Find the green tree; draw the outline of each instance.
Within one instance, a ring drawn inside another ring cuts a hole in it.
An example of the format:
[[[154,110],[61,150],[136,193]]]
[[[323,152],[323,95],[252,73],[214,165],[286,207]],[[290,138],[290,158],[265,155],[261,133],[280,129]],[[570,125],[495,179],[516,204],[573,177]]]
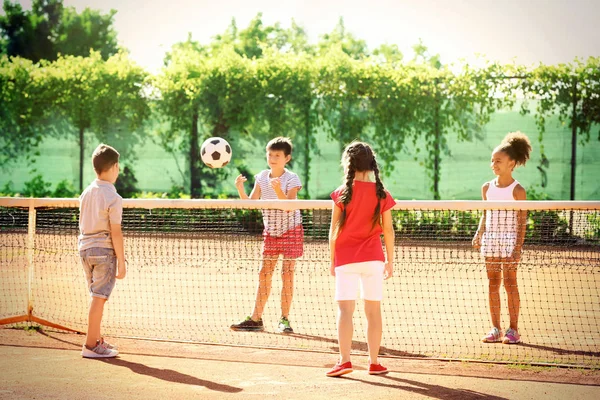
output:
[[[36,68],[30,60],[17,57],[10,60],[5,56],[0,56],[0,167],[5,167],[13,160],[25,154],[29,154],[39,143],[43,139],[45,130],[41,128],[47,123],[47,111],[53,100],[46,89],[44,69]]]
[[[483,135],[483,128],[489,121],[491,114],[505,104],[512,104],[512,98],[498,96],[504,86],[503,81],[495,78],[504,73],[503,67],[495,63],[490,63],[484,68],[474,69],[465,63],[457,74],[441,63],[439,54],[432,55],[420,40],[414,47],[415,57],[412,63],[421,66],[423,72],[416,81],[421,98],[418,106],[422,116],[418,120],[418,125],[416,129],[424,133],[426,148],[424,163],[432,180],[431,190],[435,199],[440,199],[439,185],[441,178],[441,160],[443,154],[450,155],[447,137],[453,130],[456,134],[459,141],[472,140]]]
[[[63,10],[61,22],[57,29],[57,37],[55,41],[55,50],[58,54],[82,56],[87,56],[92,49],[100,52],[102,59],[106,60],[111,56],[118,52],[117,34],[113,27],[114,17],[118,11],[110,10],[108,14],[102,14],[97,10],[93,10],[89,8],[85,8],[81,13],[77,13],[73,7],[68,7]]]
[[[388,64],[394,67],[398,67],[403,60],[403,55],[396,44],[389,44],[385,43],[387,44],[382,44],[377,48],[373,50],[373,58],[378,60],[379,63]]]
[[[61,54],[66,55],[87,56],[91,49],[99,50],[105,60],[118,51],[116,34],[112,26],[116,10],[112,10],[105,16],[98,11],[87,8],[79,15],[73,7],[63,7],[63,0],[33,0],[32,10],[23,10],[20,4],[4,0],[3,5],[4,15],[0,15],[0,38],[1,52],[10,56],[19,56],[37,62],[42,59],[54,61]]]
[[[315,92],[314,88],[315,74],[312,57],[306,53],[296,54],[280,54],[274,51],[268,51],[257,64],[257,76],[263,87],[263,95],[259,100],[261,104],[259,108],[260,121],[264,122],[264,133],[260,138],[264,141],[276,136],[287,136],[292,139],[295,147],[294,156],[294,161],[298,160],[303,168],[303,180],[304,195],[308,198],[308,187],[310,176],[310,168],[311,156],[317,149],[314,132],[320,124],[316,115]],[[252,129],[255,133],[259,129]]]
[[[289,52],[297,54],[304,53],[314,53],[314,46],[309,45],[307,35],[304,29],[293,20],[290,28],[286,29],[281,27],[279,23],[272,25],[264,25],[262,21],[262,13],[258,13],[250,22],[247,28],[239,30],[234,18],[229,26],[223,34],[216,35],[211,45],[212,53],[216,55],[222,48],[233,47],[238,54],[249,58],[262,58],[265,50],[270,49],[274,49],[280,53],[284,53]]]
[[[157,106],[160,115],[164,116],[169,124],[168,130],[159,132],[163,145],[169,146],[173,143],[180,143],[179,149],[187,152],[190,169],[190,186],[192,196],[197,197],[207,193],[208,187],[214,187],[216,171],[210,171],[200,163],[199,148],[202,137],[219,136],[225,138],[234,146],[239,135],[250,135],[245,128],[260,116],[258,112],[262,91],[262,87],[256,76],[256,67],[248,58],[240,56],[232,47],[220,49],[218,56],[207,57],[191,48],[179,46],[170,53],[168,65],[154,81],[159,92]],[[204,177],[207,188],[203,188],[201,177]]]
[[[33,0],[31,11],[25,11],[18,2],[14,4],[9,0],[4,0],[3,5],[4,15],[0,15],[0,36],[2,36],[2,53],[12,56],[19,56],[37,62],[42,59],[51,60],[57,58],[54,50],[53,41],[56,37],[56,29],[63,9],[62,0]]]
[[[370,74],[371,66],[360,60],[353,59],[340,47],[331,47],[329,52],[320,55],[316,61],[317,75],[317,89],[319,101],[318,106],[319,117],[330,138],[338,141],[341,149],[348,143],[355,139],[366,139],[366,132],[370,119],[368,105],[373,75]]]
[[[545,156],[543,141],[547,118],[552,115],[557,115],[561,124],[567,124],[571,129],[571,176],[570,199],[575,200],[576,153],[578,136],[582,144],[588,143],[590,139],[590,134],[594,125],[600,125],[600,57],[590,57],[586,62],[576,59],[573,63],[547,66],[541,65],[530,72],[526,72],[523,79],[518,80],[514,89],[524,93],[526,99],[533,99],[537,101],[535,118],[541,145],[540,149],[543,166],[548,166],[549,162]],[[521,109],[524,114],[530,112],[526,101]],[[600,141],[600,129],[597,136]]]
[[[322,35],[318,44],[319,54],[323,55],[331,51],[332,48],[341,48],[344,53],[354,59],[359,59],[367,57],[370,54],[366,43],[363,39],[358,39],[351,33],[346,30],[343,18],[341,16],[338,23],[334,28],[332,32],[327,34]]]
[[[327,131],[330,137],[338,141],[341,149],[349,142],[355,139],[367,139],[366,135],[370,117],[368,104],[370,87],[372,81],[368,66],[363,61],[370,55],[365,41],[357,38],[346,30],[343,18],[341,17],[331,33],[322,35],[318,44],[317,75],[317,89],[319,93],[317,106],[320,122]]]
[[[108,141],[125,153],[129,148],[124,145],[125,140],[131,147],[131,142],[140,138],[140,134],[137,130],[149,115],[149,107],[143,91],[147,74],[144,70],[129,59],[126,53],[120,52],[103,62],[99,52],[91,52],[89,57],[64,56],[50,64],[47,69],[47,91],[55,97],[53,109],[70,122],[77,129],[77,138],[80,150],[79,177],[79,189],[83,190],[83,174],[85,142],[84,143],[85,132],[91,130],[100,141]]]
[[[199,145],[203,138],[210,136],[223,136],[240,151],[249,143],[255,143],[276,135],[298,136],[297,144],[301,143],[302,154],[295,152],[296,157],[303,160],[307,176],[310,156],[308,149],[314,141],[310,125],[312,101],[306,100],[306,89],[311,87],[310,83],[294,86],[291,82],[311,82],[302,71],[303,78],[298,78],[295,68],[287,64],[296,62],[296,55],[314,54],[314,48],[309,44],[305,30],[293,21],[290,28],[284,29],[278,24],[267,26],[262,23],[262,14],[258,13],[245,29],[239,29],[234,19],[225,32],[215,37],[212,43],[205,46],[188,37],[187,41],[175,44],[165,58],[165,70],[155,80],[158,93],[157,109],[164,123],[158,133],[161,145],[170,153],[184,152],[188,158],[191,190],[194,197],[206,195],[218,185],[215,178],[223,173],[209,170],[199,162]],[[286,76],[286,71],[293,71],[286,86],[291,92],[281,92],[279,77]],[[234,158],[234,165],[243,173],[249,173],[242,158]],[[269,63],[274,63],[272,69],[262,62],[264,57],[269,57]],[[288,60],[278,63],[286,55],[290,56]]]

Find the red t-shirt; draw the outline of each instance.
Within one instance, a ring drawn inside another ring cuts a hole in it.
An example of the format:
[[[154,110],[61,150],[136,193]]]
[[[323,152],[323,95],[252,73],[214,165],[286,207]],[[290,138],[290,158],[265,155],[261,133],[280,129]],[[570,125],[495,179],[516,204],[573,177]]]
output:
[[[369,261],[385,261],[381,240],[382,228],[379,223],[373,227],[372,219],[378,201],[381,201],[380,210],[381,215],[396,204],[391,194],[386,190],[386,199],[379,200],[376,194],[376,186],[375,182],[354,181],[352,197],[346,209],[346,220],[337,238],[335,247],[334,262],[335,267],[347,264]],[[344,205],[338,200],[345,186],[341,186],[331,193],[331,198],[337,206],[343,209]]]

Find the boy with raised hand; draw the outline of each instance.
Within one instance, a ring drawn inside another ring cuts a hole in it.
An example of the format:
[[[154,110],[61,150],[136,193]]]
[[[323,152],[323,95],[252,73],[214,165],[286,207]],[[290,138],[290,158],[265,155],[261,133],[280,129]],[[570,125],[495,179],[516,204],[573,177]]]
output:
[[[296,259],[302,256],[304,235],[300,211],[263,210],[264,231],[263,233],[262,264],[259,274],[259,280],[254,309],[251,316],[240,322],[229,327],[235,331],[264,331],[262,315],[271,290],[272,278],[280,253],[283,257],[281,304],[281,316],[278,326],[278,331],[282,333],[294,333],[288,318],[293,295],[294,275],[294,270]],[[284,167],[291,161],[292,144],[289,138],[278,137],[271,140],[266,147],[266,156],[269,169],[264,170],[255,176],[255,185],[249,197],[246,193],[244,187],[244,183],[247,179],[241,175],[236,178],[235,184],[241,199],[265,199],[269,200],[286,199],[296,199],[298,191],[302,188],[299,176]]]
[[[86,341],[82,348],[82,357],[87,358],[104,358],[117,356],[118,352],[115,347],[104,341],[101,335],[101,324],[104,306],[110,295],[115,285],[115,279],[123,279],[126,274],[123,240],[121,227],[122,215],[122,198],[116,191],[114,184],[119,174],[119,153],[112,147],[101,143],[92,154],[92,162],[97,178],[84,190],[79,199],[80,208],[78,249],[91,298],[88,321],[88,327]]]

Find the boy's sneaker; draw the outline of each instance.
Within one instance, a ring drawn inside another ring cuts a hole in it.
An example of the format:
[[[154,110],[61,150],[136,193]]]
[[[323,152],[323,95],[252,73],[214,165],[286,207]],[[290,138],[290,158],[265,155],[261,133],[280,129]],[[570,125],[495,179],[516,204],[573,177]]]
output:
[[[236,331],[264,331],[264,327],[262,319],[254,321],[249,315],[245,320],[237,324],[230,325],[230,329]]]
[[[93,349],[89,349],[85,344],[82,347],[82,357],[87,358],[110,358],[118,356],[118,351],[113,349],[109,349],[105,347],[98,341]]]
[[[113,345],[105,341],[105,340],[102,336],[99,342],[101,345],[111,350],[118,350],[118,346],[117,345]]]
[[[514,329],[510,328],[506,331],[503,341],[504,344],[517,344],[521,342],[520,335]]]
[[[482,337],[482,342],[487,343],[494,343],[502,341],[501,336],[502,338],[502,332],[494,326],[488,333],[486,336]]]
[[[280,333],[292,333],[294,332],[292,328],[288,319],[288,318],[285,317],[281,317],[280,321],[279,319],[278,329]]]
[[[331,370],[326,373],[326,376],[330,377],[334,377],[344,375],[353,372],[353,370],[351,362],[347,362],[342,364],[341,365],[339,361]]]
[[[388,369],[380,364],[370,364],[368,373],[371,375],[375,375],[384,374],[388,373]]]

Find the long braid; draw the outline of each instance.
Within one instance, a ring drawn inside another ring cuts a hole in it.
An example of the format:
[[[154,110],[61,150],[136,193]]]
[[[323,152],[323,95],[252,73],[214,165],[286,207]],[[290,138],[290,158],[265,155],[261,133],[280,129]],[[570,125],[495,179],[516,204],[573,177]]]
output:
[[[374,172],[376,183],[376,193],[378,200],[373,217],[373,228],[380,222],[381,212],[380,213],[381,205],[381,201],[387,197],[382,181],[381,181],[378,167],[374,154],[373,159],[372,169]]]
[[[346,209],[352,198],[353,185],[355,176],[355,169],[353,163],[350,163],[346,176],[346,180],[345,185],[343,192],[340,197],[342,204],[344,205],[337,229],[339,233],[339,231],[343,226],[345,222],[346,218]]]

